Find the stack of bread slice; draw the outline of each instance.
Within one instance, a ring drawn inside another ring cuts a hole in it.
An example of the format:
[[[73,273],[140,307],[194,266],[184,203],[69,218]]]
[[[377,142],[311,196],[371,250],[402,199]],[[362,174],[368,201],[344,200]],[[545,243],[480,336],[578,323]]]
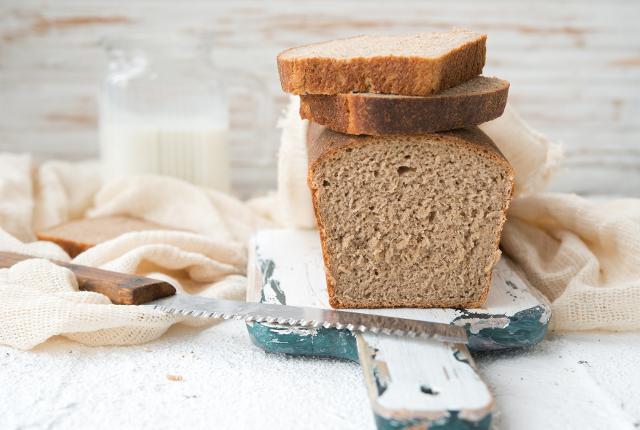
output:
[[[500,256],[499,241],[513,187],[514,174],[511,166],[494,144],[476,125],[500,117],[505,107],[509,85],[505,80],[480,76],[485,62],[486,36],[466,30],[454,30],[449,32],[419,34],[408,36],[362,36],[288,49],[277,57],[283,91],[301,96],[300,116],[310,121],[307,139],[308,155],[308,180],[321,237],[329,297],[332,306],[346,308],[407,307],[477,307],[483,304],[490,288],[492,268]]]

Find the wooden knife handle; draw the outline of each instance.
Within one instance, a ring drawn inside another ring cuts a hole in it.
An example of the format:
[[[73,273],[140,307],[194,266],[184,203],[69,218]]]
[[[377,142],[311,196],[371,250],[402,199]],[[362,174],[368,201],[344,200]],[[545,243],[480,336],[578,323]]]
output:
[[[51,262],[71,270],[76,276],[80,290],[96,292],[106,295],[114,304],[133,305],[139,305],[160,298],[175,294],[175,288],[166,282],[149,278],[99,269],[95,268],[56,261]],[[38,258],[20,254],[5,252],[0,252],[0,268],[8,268],[21,261],[32,258]]]

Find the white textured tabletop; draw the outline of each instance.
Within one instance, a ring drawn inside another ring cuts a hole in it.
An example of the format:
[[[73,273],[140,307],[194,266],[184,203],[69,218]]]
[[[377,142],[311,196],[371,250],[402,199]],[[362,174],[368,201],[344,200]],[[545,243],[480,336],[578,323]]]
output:
[[[97,429],[179,428],[204,429],[215,428],[374,429],[373,419],[358,365],[337,360],[300,358],[267,354],[251,344],[243,324],[235,321],[219,324],[203,331],[177,327],[154,343],[132,347],[90,348],[58,338],[32,351],[23,352],[0,346],[0,429],[70,429],[91,427]],[[477,358],[481,373],[496,396],[497,410],[494,421],[494,429],[632,429],[640,427],[640,376],[636,361],[640,354],[640,337],[639,333],[581,333],[551,336],[536,347],[528,351],[486,354]]]

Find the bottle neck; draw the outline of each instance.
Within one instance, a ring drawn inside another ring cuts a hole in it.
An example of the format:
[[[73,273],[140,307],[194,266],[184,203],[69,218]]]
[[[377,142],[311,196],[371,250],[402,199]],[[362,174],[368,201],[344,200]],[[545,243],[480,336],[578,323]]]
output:
[[[199,68],[210,65],[208,58],[209,50],[204,42],[187,37],[181,38],[174,36],[151,35],[147,34],[109,40],[103,43],[108,54],[111,68],[120,69],[132,68],[136,69],[145,68],[165,68],[188,67]]]

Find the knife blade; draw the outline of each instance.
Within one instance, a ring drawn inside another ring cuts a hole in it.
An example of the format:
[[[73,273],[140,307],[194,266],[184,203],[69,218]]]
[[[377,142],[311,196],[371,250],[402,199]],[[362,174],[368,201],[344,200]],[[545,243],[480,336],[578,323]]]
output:
[[[131,305],[145,305],[168,313],[203,318],[235,319],[249,322],[268,323],[307,328],[328,328],[345,329],[354,332],[367,332],[398,336],[430,339],[453,343],[467,343],[466,331],[463,327],[447,324],[339,310],[213,299],[190,295],[175,295],[175,288],[166,282],[149,278],[63,262],[51,261],[70,270],[76,275],[80,290],[97,292],[106,295],[114,304]],[[10,267],[20,261],[36,257],[0,251],[0,267]]]
[[[467,343],[467,335],[463,327],[440,323],[340,310],[283,305],[213,299],[194,296],[176,295],[155,300],[145,305],[173,314],[204,318],[215,318],[243,320],[247,322],[269,323],[306,328],[328,328],[343,329],[361,333],[368,332],[388,335],[430,339],[452,343]]]

